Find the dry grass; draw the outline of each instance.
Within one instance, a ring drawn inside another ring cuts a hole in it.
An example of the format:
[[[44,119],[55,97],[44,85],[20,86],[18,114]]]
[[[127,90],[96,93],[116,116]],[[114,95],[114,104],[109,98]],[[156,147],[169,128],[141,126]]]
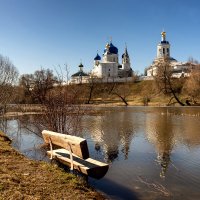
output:
[[[34,161],[30,160],[19,153],[13,149],[10,145],[10,140],[4,134],[0,132],[0,200],[48,200],[83,199],[105,199],[104,197],[87,186],[87,185],[83,180],[78,178],[74,175],[65,172],[56,166],[44,162]]]
[[[148,103],[149,106],[162,106],[167,105],[167,104],[169,101],[169,97],[164,95],[161,92],[160,94],[155,86],[155,85],[154,81],[150,81],[144,81],[133,83],[127,83],[129,86],[129,94],[126,99],[127,99],[128,104],[134,106],[141,106],[145,105],[144,100],[147,99],[149,100]],[[106,95],[101,92],[98,93],[96,92],[91,102],[92,102],[95,104],[100,104],[104,103],[106,105],[111,105],[115,106],[120,105],[120,106],[125,104],[120,100],[120,99],[115,96],[109,96],[108,94]],[[107,96],[103,98],[105,99],[102,99],[102,96]]]

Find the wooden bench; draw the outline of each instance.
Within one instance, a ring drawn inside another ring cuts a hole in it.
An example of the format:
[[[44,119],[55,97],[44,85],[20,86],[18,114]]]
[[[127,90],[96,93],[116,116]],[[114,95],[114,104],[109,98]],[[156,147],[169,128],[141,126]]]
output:
[[[72,169],[71,170],[75,169],[84,174],[92,177],[98,179],[102,178],[107,172],[109,167],[109,165],[105,163],[95,160],[89,157],[89,152],[86,140],[82,138],[70,135],[63,134],[45,130],[43,130],[42,133],[45,143],[50,144],[50,151],[47,151],[48,156],[50,156],[50,159],[54,159],[53,158],[57,160],[63,164],[68,166]],[[53,150],[53,144],[63,148]]]

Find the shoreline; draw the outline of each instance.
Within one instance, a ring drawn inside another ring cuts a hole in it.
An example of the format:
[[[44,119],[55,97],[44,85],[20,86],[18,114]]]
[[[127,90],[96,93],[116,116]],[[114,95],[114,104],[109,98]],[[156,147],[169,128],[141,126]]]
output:
[[[164,104],[150,104],[145,106],[145,105],[140,104],[136,105],[137,104],[131,104],[127,106],[126,106],[122,104],[97,104],[93,103],[95,104],[84,104],[80,105],[81,107],[88,108],[118,108],[135,108],[139,107],[150,108],[200,108],[200,106],[199,105],[195,105],[187,106],[189,105],[184,106],[176,105],[170,105],[168,106]],[[40,111],[9,111],[5,113],[3,114],[5,115],[0,115],[0,118],[6,117],[4,118],[14,117],[18,117],[26,115],[40,115],[44,114]],[[85,110],[85,114],[96,114],[99,112],[96,110]]]
[[[41,200],[70,199],[92,199],[101,200],[106,199],[104,196],[89,186],[87,184],[84,180],[72,174],[66,172],[60,168],[55,165],[42,161],[38,161],[32,160],[26,157],[14,149],[13,149],[11,145],[11,141],[5,134],[0,131],[0,200],[8,199],[9,200],[24,199]]]

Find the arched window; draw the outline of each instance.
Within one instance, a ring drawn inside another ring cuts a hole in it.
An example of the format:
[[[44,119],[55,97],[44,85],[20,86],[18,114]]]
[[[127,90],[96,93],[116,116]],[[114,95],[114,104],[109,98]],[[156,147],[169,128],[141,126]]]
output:
[[[163,54],[165,54],[165,48],[163,48]]]

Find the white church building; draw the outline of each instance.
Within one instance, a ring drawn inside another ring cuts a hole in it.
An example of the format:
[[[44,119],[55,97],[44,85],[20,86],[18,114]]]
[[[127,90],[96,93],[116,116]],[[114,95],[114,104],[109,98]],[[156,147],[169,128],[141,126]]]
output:
[[[107,43],[105,48],[104,51],[102,59],[101,58],[97,53],[96,57],[94,59],[94,65],[92,70],[91,73],[92,76],[104,79],[113,79],[117,80],[121,78],[125,78],[132,77],[132,70],[129,55],[126,46],[125,51],[122,56],[122,64],[119,63],[118,53],[118,49],[110,42],[111,43]]]
[[[94,59],[94,61],[93,68],[89,74],[84,73],[83,70],[83,65],[81,65],[80,71],[72,75],[70,83],[76,83],[74,84],[81,83],[86,83],[90,81],[90,79],[94,78],[100,82],[125,82],[132,81],[133,73],[131,66],[129,55],[126,46],[124,52],[122,55],[122,64],[119,63],[119,61],[118,48],[113,45],[111,40],[110,42],[106,44],[102,58],[100,56],[97,52],[97,54]]]
[[[159,61],[164,59],[165,58],[169,58],[170,63],[173,68],[173,77],[177,78],[184,77],[188,77],[192,69],[195,68],[196,64],[194,63],[183,62],[179,62],[170,55],[170,45],[169,41],[166,40],[166,32],[162,31],[164,32],[161,32],[161,41],[158,43],[157,48],[157,56],[154,60],[152,64],[146,69],[146,73],[147,79],[153,79],[153,75],[154,77],[157,73],[157,66],[156,66]]]

